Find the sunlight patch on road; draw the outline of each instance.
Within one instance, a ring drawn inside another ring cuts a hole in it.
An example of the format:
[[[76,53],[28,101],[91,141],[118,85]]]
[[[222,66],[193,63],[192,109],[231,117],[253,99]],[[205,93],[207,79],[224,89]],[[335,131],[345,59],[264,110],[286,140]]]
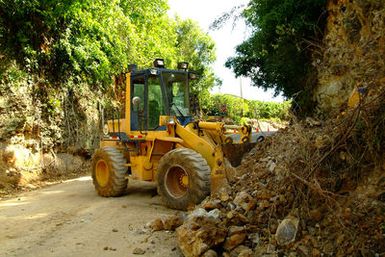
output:
[[[21,201],[16,202],[12,201],[13,202],[6,202],[0,203],[0,207],[8,207],[17,206],[24,205],[30,202],[19,202]]]
[[[37,213],[37,214],[26,217],[24,219],[28,220],[32,220],[46,217],[48,216],[48,213]]]
[[[65,192],[62,190],[56,190],[54,191],[50,191],[40,192],[43,194],[47,195],[56,194],[60,194]]]
[[[91,176],[85,176],[83,177],[82,177],[74,179],[67,180],[62,183],[67,183],[75,181],[90,181],[92,180]]]

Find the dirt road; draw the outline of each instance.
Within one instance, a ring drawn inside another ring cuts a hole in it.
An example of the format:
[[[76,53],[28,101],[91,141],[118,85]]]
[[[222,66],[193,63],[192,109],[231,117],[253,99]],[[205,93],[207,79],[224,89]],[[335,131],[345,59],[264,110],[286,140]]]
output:
[[[53,256],[57,257],[120,256],[181,256],[176,244],[173,233],[161,232],[152,233],[143,228],[146,223],[158,217],[176,212],[162,206],[159,196],[155,196],[154,188],[147,186],[143,188],[136,185],[129,187],[129,195],[117,198],[104,198],[97,196],[93,188],[92,182],[89,177],[83,177],[78,179],[67,181],[63,183],[35,191],[22,194],[18,197],[0,201],[0,256],[19,256],[28,257]],[[136,249],[137,254],[133,254],[136,247],[141,249]]]

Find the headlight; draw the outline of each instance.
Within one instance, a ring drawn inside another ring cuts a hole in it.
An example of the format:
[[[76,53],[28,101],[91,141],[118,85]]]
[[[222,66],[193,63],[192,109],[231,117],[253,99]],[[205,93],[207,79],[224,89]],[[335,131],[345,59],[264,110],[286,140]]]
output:
[[[185,62],[179,62],[178,65],[178,69],[181,70],[187,70],[189,65],[189,63]]]
[[[163,68],[165,67],[164,60],[162,59],[155,59],[154,64],[153,62],[154,66],[155,67],[159,68]]]

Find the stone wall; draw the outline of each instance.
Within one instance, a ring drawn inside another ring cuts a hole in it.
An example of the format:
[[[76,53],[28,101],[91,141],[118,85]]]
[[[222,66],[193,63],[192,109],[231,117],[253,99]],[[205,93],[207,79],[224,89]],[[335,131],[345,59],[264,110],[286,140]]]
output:
[[[315,89],[314,98],[320,112],[328,114],[337,113],[344,109],[349,98],[355,89],[361,87],[366,88],[367,92],[374,91],[380,87],[385,86],[385,1],[381,0],[330,0],[328,3],[328,20],[323,43],[323,55],[322,60],[319,59],[314,61],[318,71],[319,84]]]

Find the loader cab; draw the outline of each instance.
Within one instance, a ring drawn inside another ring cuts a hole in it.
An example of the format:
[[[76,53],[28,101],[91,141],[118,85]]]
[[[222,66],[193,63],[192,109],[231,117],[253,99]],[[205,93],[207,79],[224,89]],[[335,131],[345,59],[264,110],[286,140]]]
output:
[[[156,66],[153,68],[142,70],[137,70],[131,71],[130,82],[131,101],[130,102],[130,131],[157,131],[166,130],[166,127],[160,124],[160,116],[166,116],[176,117],[181,124],[186,124],[191,121],[189,97],[189,81],[195,77],[192,73],[186,70],[170,70],[163,67]]]

